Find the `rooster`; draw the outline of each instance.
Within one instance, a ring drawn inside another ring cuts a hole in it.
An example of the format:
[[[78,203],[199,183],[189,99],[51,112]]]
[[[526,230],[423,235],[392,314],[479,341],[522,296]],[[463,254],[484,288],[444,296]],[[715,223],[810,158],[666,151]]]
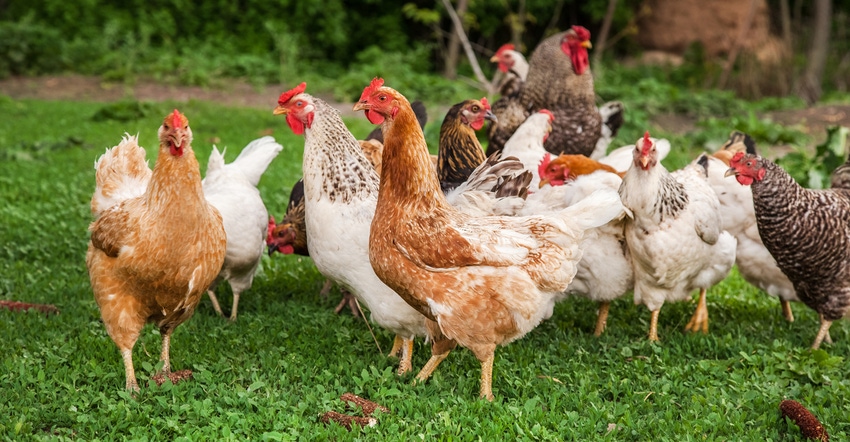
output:
[[[504,217],[495,216],[473,217],[456,210],[448,203],[430,166],[425,139],[406,98],[376,78],[364,91],[354,109],[363,110],[371,124],[381,124],[385,142],[380,190],[369,242],[369,257],[376,274],[412,306],[428,318],[428,332],[434,343],[430,360],[417,376],[417,380],[425,381],[457,343],[470,349],[481,363],[481,397],[492,400],[492,370],[495,348],[520,338],[552,314],[554,302],[572,280],[581,253],[578,247],[585,230],[607,223],[619,212],[615,192],[600,193],[554,216]]]
[[[596,105],[592,74],[590,70],[587,49],[591,47],[589,30],[580,26],[573,26],[570,30],[547,38],[540,43],[530,57],[528,75],[520,91],[514,96],[506,97],[506,103],[494,103],[494,112],[499,122],[490,126],[488,153],[500,151],[512,134],[530,114],[541,109],[549,109],[555,116],[552,133],[545,143],[546,150],[555,154],[574,153],[589,155],[596,149],[596,145],[602,134],[602,118]]]
[[[622,203],[631,213],[631,218],[626,220],[625,236],[633,264],[635,282],[634,293],[635,303],[644,303],[652,313],[649,335],[651,341],[658,341],[657,327],[660,310],[664,302],[688,299],[692,290],[699,289],[699,300],[696,310],[686,330],[708,332],[708,314],[706,302],[706,290],[723,279],[734,265],[736,242],[734,237],[721,229],[718,198],[706,181],[706,170],[702,164],[695,163],[671,174],[659,163],[656,145],[647,132],[636,144],[633,153],[633,166],[626,172],[619,190]]]
[[[821,326],[811,347],[816,350],[829,335],[829,329],[833,321],[843,318],[850,308],[850,188],[836,188],[817,190],[803,188],[786,172],[773,162],[755,155],[738,152],[732,157],[727,174],[734,175],[740,184],[751,187],[756,221],[761,239],[775,259],[778,266],[793,284],[799,299],[819,314]]]
[[[261,258],[266,247],[265,243],[268,233],[268,221],[269,215],[257,188],[260,178],[271,162],[283,148],[272,137],[268,136],[253,141],[247,145],[232,163],[225,164],[223,154],[214,146],[209,159],[206,176],[202,183],[206,199],[221,213],[227,237],[227,251],[224,263],[220,273],[207,292],[215,310],[219,315],[224,316],[214,290],[222,280],[227,280],[231,286],[233,294],[233,302],[229,319],[234,322],[237,317],[238,304],[241,293],[250,288]]]
[[[95,299],[99,307],[106,330],[120,351],[125,365],[126,389],[135,391],[139,390],[132,359],[132,350],[146,322],[154,322],[162,335],[162,374],[171,374],[170,339],[175,328],[191,317],[203,294],[221,270],[225,257],[227,241],[221,215],[204,197],[198,163],[191,146],[192,132],[184,115],[176,110],[166,117],[158,133],[160,144],[159,153],[153,172],[147,166],[144,149],[138,146],[136,137],[126,136],[119,145],[106,151],[95,163],[97,187],[90,204],[96,219],[90,226],[91,238],[85,258]]]
[[[706,156],[708,182],[718,196],[721,209],[722,228],[737,238],[736,261],[740,275],[749,283],[780,299],[783,316],[791,323],[795,319],[789,302],[799,301],[793,285],[786,275],[779,269],[774,258],[764,245],[760,237],[754,209],[752,192],[749,187],[740,185],[734,178],[724,175],[729,168],[732,157],[739,151],[755,154],[755,144],[751,138],[745,134],[735,131],[721,149],[711,155]]]

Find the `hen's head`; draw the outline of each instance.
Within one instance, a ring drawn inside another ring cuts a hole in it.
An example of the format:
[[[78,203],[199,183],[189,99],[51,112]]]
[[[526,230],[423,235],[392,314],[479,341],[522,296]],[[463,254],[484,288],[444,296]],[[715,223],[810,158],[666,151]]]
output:
[[[759,157],[753,154],[746,154],[743,152],[737,152],[732,158],[730,162],[730,169],[726,172],[725,176],[735,175],[738,182],[743,185],[751,185],[755,181],[761,181],[764,177],[766,172],[763,160]]]
[[[287,123],[293,132],[297,135],[303,134],[305,129],[311,127],[314,117],[315,106],[313,102],[313,97],[305,93],[307,83],[303,82],[296,87],[281,94],[278,101],[278,105],[273,111],[273,115],[285,115]]]
[[[188,119],[176,109],[172,113],[166,116],[161,127],[159,129],[158,134],[161,146],[168,148],[171,155],[178,157],[182,156],[186,148],[190,148],[193,135],[188,123]]]
[[[367,118],[372,124],[380,124],[387,118],[394,118],[400,110],[403,103],[407,103],[406,98],[392,88],[383,85],[385,81],[381,78],[376,77],[371,81],[370,85],[365,88],[359,100],[352,109],[356,111],[364,110]]]
[[[552,159],[550,153],[546,153],[538,166],[538,173],[540,178],[539,187],[541,188],[547,184],[554,186],[564,185],[570,178],[570,169],[567,163],[559,160],[559,158]]]
[[[516,61],[516,57],[519,53],[515,50],[515,46],[509,43],[501,46],[490,60],[491,62],[498,63],[498,69],[502,72],[508,72],[514,65]]]
[[[460,118],[463,123],[468,125],[474,130],[480,130],[483,126],[486,120],[497,121],[497,119],[493,113],[486,97],[485,97],[480,100],[467,100],[461,103]]]
[[[565,33],[561,40],[561,49],[571,60],[576,75],[582,75],[589,66],[589,62],[587,49],[592,47],[590,40],[590,33],[586,28],[576,25]]]
[[[633,152],[634,160],[634,165],[645,171],[650,169],[656,165],[658,161],[658,154],[655,140],[651,139],[648,131],[646,131],[643,137],[637,141]]]
[[[283,254],[293,254],[296,235],[295,230],[290,223],[287,223],[276,225],[273,217],[270,217],[268,226],[268,230],[266,242],[267,243],[269,257],[275,252],[279,252]]]

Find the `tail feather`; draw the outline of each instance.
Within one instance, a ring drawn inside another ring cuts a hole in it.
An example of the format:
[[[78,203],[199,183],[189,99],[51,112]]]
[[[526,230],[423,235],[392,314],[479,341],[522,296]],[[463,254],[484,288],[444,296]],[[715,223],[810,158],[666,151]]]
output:
[[[95,161],[96,177],[96,189],[91,201],[91,210],[93,215],[97,217],[106,210],[122,201],[143,195],[151,178],[152,172],[146,160],[146,151],[138,145],[138,137],[126,134],[117,146],[109,149]]]
[[[582,230],[586,230],[604,225],[615,219],[622,218],[625,214],[625,209],[616,190],[604,188],[596,191],[591,194],[577,203],[568,207],[560,212],[560,218]]]
[[[257,186],[262,176],[272,161],[279,153],[283,149],[282,145],[276,142],[274,138],[270,136],[266,136],[255,140],[249,143],[229,166],[234,167],[241,171],[249,181],[255,186]]]
[[[213,148],[209,158],[208,163],[206,175],[209,176],[210,174],[223,169],[225,165],[224,155],[226,151],[226,147],[221,153],[214,144]]]

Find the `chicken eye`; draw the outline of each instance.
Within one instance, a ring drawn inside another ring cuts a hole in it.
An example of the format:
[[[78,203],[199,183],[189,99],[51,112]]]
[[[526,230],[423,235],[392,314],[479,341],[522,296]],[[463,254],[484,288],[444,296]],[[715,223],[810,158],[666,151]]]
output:
[[[473,106],[472,109],[473,112],[478,112],[480,110],[478,106],[476,105],[477,106]]]
[[[382,95],[378,97],[379,101],[386,101],[387,97],[384,95]]]
[[[301,107],[303,106],[303,102],[300,100],[299,99],[296,103],[296,106]]]

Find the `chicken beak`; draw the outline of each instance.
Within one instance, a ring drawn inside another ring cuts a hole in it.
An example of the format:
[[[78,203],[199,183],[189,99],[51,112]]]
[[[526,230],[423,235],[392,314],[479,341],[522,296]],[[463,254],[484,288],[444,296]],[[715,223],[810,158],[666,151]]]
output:
[[[541,188],[550,183],[548,178],[542,178],[539,183],[538,188]]]
[[[269,245],[268,246],[268,256],[272,256],[274,252],[275,252],[279,249],[278,248],[276,244],[271,244]]]
[[[490,120],[494,122],[494,123],[498,123],[498,120],[496,116],[489,110],[487,110],[484,116],[484,119]]]
[[[592,44],[589,40],[581,43],[581,46],[587,48],[587,49],[591,49],[592,48]]]
[[[730,176],[737,175],[737,170],[733,168],[730,168],[725,172],[724,177],[728,177]]]
[[[490,62],[495,63],[499,61],[499,59],[498,55],[495,55],[490,58]]]
[[[354,105],[353,110],[356,111],[366,110],[370,109],[370,105],[365,101],[359,101]]]
[[[282,106],[277,106],[273,111],[273,115],[285,115],[289,113],[288,109]]]
[[[645,168],[646,168],[648,163],[649,163],[649,157],[647,156],[640,156],[639,161],[642,167]]]

